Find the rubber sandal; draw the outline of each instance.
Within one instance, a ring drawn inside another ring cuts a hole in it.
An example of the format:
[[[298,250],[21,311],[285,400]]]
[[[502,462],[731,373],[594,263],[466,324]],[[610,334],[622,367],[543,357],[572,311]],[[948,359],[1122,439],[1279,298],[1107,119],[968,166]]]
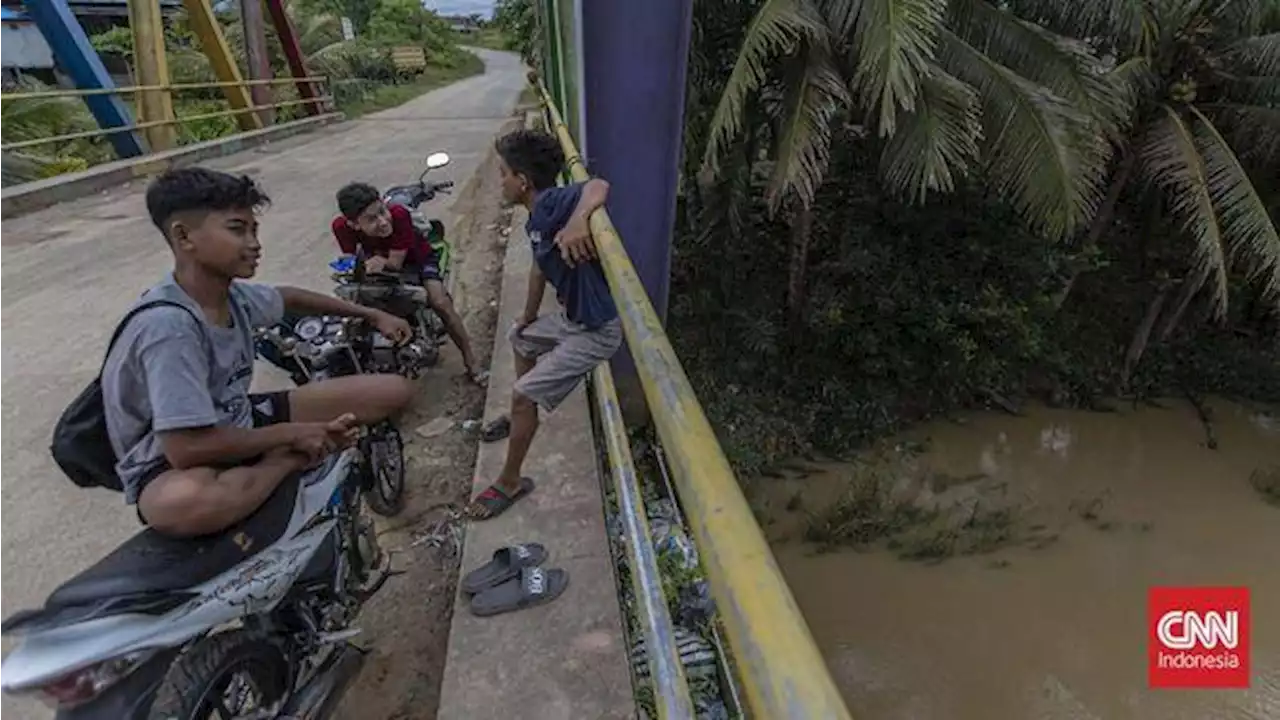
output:
[[[461,581],[462,590],[469,594],[476,594],[488,588],[494,587],[518,575],[523,568],[541,565],[549,557],[544,545],[536,543],[527,543],[500,548],[493,553],[493,557],[489,562],[467,574]]]
[[[494,442],[502,440],[508,437],[510,433],[510,418],[504,415],[487,424],[482,431],[481,437],[484,442]]]
[[[468,374],[468,378],[475,384],[480,387],[487,387],[488,381],[490,377],[489,371],[481,369]]]
[[[569,583],[569,575],[565,570],[556,568],[527,567],[520,570],[520,575],[492,588],[482,591],[471,599],[471,610],[476,616],[487,617],[534,607],[551,602],[563,594]]]
[[[471,505],[472,512],[467,513],[472,520],[487,520],[497,517],[506,511],[519,500],[533,491],[536,487],[534,481],[527,477],[522,477],[520,487],[513,495],[507,495],[496,483],[491,485],[473,499]],[[473,511],[477,506],[483,510],[483,514],[479,514]]]

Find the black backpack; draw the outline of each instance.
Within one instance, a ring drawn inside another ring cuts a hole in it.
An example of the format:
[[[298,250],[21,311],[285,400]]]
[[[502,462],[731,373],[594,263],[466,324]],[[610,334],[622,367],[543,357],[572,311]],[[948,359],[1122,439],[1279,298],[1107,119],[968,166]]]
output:
[[[100,369],[99,375],[86,386],[64,411],[55,426],[50,450],[54,459],[70,480],[80,487],[101,487],[117,491],[123,491],[123,485],[115,470],[117,458],[110,441],[106,422]],[[129,311],[119,323],[109,342],[103,364],[103,369],[111,351],[129,321],[140,312],[159,306],[171,306],[181,308],[199,323],[199,319],[186,305],[170,300],[156,300],[143,303]]]

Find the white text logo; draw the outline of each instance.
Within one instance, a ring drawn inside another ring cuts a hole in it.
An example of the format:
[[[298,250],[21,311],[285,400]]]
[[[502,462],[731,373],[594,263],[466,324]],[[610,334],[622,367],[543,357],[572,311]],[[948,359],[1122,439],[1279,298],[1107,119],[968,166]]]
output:
[[[1158,621],[1156,632],[1158,639],[1166,648],[1181,650],[1191,649],[1198,646],[1207,649],[1216,649],[1220,644],[1227,649],[1236,649],[1239,642],[1239,613],[1235,611],[1218,612],[1214,611],[1203,612],[1178,610],[1172,610],[1163,614]]]

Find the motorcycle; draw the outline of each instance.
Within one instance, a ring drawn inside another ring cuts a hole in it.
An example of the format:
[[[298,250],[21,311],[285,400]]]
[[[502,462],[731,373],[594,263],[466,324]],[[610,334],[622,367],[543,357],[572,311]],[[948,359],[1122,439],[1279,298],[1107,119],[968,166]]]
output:
[[[398,346],[362,319],[334,316],[311,316],[298,319],[292,328],[280,325],[258,330],[257,339],[260,354],[269,347],[271,360],[289,372],[298,385],[339,377],[366,373],[403,371],[412,378],[425,364],[426,352],[421,341],[414,340]],[[358,446],[373,475],[373,482],[364,497],[370,509],[382,516],[393,516],[403,509],[405,502],[405,467],[402,436],[392,420],[384,420],[363,430]]]
[[[312,372],[283,355],[280,340],[291,335],[308,343],[321,336],[334,341],[321,357],[304,356],[301,360],[307,364],[336,362],[341,371],[326,370],[329,375],[362,372],[395,372],[414,378],[438,362],[438,349],[446,333],[442,320],[429,306],[425,287],[415,278],[396,273],[370,273],[366,271],[364,250],[358,247],[356,255],[342,256],[329,263],[336,286],[334,295],[351,302],[381,309],[408,320],[414,333],[412,339],[398,349],[371,328],[346,325],[342,333],[330,339],[324,329],[337,329],[335,318],[287,318],[278,326],[260,331],[256,349],[260,356],[289,373],[296,384],[301,385],[312,380]],[[453,181],[427,182],[429,171],[443,167],[451,161],[445,152],[428,155],[425,168],[415,183],[390,188],[382,195],[385,203],[402,205],[409,210],[419,240],[428,244],[434,252],[441,281],[447,285],[453,255],[441,221],[425,218],[420,209],[421,205],[453,187]],[[344,352],[339,346],[349,346],[353,354]],[[273,334],[276,341],[267,341]]]
[[[359,250],[355,256],[343,256],[330,263],[337,296],[348,301],[381,309],[406,319],[414,330],[414,340],[426,353],[423,358],[427,366],[433,366],[438,360],[438,348],[446,334],[443,322],[430,306],[422,283],[410,273],[371,273],[364,271],[364,255]],[[427,156],[426,167],[414,183],[389,188],[383,195],[384,204],[404,206],[409,212],[419,241],[430,246],[436,258],[441,282],[447,286],[451,263],[451,247],[446,239],[444,224],[437,219],[427,219],[421,211],[421,206],[441,193],[448,193],[454,185],[453,181],[428,182],[427,177],[431,171],[446,166],[450,160],[447,153],[439,152]]]
[[[0,624],[2,634],[21,636],[21,643],[4,661],[0,683],[5,692],[39,697],[56,708],[59,720],[194,720],[214,717],[252,719],[328,717],[363,664],[365,651],[349,642],[360,630],[353,625],[364,603],[392,576],[389,557],[379,546],[372,520],[361,510],[361,495],[367,493],[371,479],[361,452],[353,448],[331,456],[320,467],[288,478],[254,514],[217,536],[177,540],[146,529],[53,592],[41,609],[20,611]]]

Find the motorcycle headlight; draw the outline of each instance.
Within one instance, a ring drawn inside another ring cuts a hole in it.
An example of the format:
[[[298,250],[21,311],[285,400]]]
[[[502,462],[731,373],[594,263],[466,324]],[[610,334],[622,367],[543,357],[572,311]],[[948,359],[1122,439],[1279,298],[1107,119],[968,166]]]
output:
[[[324,332],[324,322],[321,318],[315,317],[309,317],[302,319],[296,323],[294,330],[295,334],[300,338],[309,342],[319,337]]]

